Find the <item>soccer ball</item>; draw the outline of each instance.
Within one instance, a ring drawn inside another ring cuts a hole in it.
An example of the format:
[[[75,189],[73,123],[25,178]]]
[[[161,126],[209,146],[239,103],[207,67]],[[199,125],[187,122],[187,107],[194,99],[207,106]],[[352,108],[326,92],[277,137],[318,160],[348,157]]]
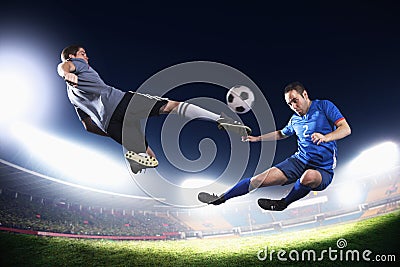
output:
[[[248,87],[241,85],[236,85],[229,90],[226,95],[226,101],[229,108],[233,111],[240,114],[243,114],[249,111],[252,107],[254,103],[255,98],[254,94]]]

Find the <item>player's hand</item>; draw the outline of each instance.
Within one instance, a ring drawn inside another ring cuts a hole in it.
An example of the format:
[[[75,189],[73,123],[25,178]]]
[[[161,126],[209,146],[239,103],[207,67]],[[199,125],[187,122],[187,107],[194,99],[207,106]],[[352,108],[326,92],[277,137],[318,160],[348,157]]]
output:
[[[326,136],[320,133],[313,133],[311,136],[312,142],[317,144],[318,145],[322,143],[327,142],[329,141]]]
[[[245,142],[256,142],[261,141],[261,140],[260,136],[254,137],[256,136],[242,136],[242,141]]]
[[[72,73],[65,73],[64,77],[63,77],[65,81],[69,84],[74,87],[77,87],[78,83],[78,79],[77,75],[76,75]]]

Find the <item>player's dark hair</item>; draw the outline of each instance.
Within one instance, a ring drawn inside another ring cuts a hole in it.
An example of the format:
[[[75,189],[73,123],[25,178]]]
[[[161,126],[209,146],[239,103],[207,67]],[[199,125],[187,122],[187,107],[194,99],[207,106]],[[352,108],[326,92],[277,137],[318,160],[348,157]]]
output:
[[[293,90],[296,90],[301,96],[305,90],[305,87],[301,83],[296,81],[296,82],[289,83],[284,89],[284,94],[285,94]]]
[[[70,58],[69,56],[70,54],[75,55],[76,55],[80,48],[84,48],[80,45],[70,45],[62,50],[61,55],[61,60],[64,61],[68,60]]]

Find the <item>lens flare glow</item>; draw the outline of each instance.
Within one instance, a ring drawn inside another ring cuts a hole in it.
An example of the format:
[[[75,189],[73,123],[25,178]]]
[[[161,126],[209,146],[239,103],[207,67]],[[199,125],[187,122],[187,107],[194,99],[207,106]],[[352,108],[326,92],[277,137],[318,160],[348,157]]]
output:
[[[40,160],[43,165],[60,172],[62,176],[80,184],[85,184],[94,186],[99,185],[115,185],[119,183],[123,183],[129,180],[129,175],[127,170],[123,163],[117,162],[115,159],[105,156],[102,151],[97,151],[81,144],[74,143],[34,128],[25,124],[18,123],[13,125],[12,130],[14,135],[24,146],[28,150],[27,153],[31,153],[37,160]]]
[[[339,187],[335,190],[338,200],[343,207],[348,207],[353,206],[357,204],[361,204],[364,200],[366,195],[366,192],[362,189],[364,188],[359,185],[359,183],[351,182],[352,183],[345,184]]]
[[[54,88],[51,77],[56,75],[54,67],[50,68],[47,63],[40,56],[41,49],[33,46],[29,46],[20,40],[7,39],[0,43],[0,90],[1,94],[0,101],[0,124],[7,126],[17,121],[25,122],[39,120],[48,112],[53,102],[51,99]]]
[[[385,142],[370,148],[364,151],[350,163],[349,167],[351,172],[360,176],[373,175],[386,172],[390,170],[394,167],[399,164],[399,153],[398,148],[396,144],[392,142]]]
[[[206,186],[213,183],[213,181],[208,179],[204,179],[195,178],[191,179],[186,179],[181,185],[182,187],[187,188],[199,188],[205,186]]]

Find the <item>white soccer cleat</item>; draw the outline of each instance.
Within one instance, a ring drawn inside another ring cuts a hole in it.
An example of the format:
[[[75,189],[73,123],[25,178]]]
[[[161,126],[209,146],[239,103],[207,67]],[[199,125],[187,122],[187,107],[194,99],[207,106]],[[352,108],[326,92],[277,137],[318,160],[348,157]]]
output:
[[[129,151],[125,154],[125,158],[129,161],[131,168],[132,172],[136,174],[137,173],[141,171],[143,169],[150,168],[154,168],[158,166],[158,161],[156,158],[152,157],[145,153],[136,153],[132,151]]]

